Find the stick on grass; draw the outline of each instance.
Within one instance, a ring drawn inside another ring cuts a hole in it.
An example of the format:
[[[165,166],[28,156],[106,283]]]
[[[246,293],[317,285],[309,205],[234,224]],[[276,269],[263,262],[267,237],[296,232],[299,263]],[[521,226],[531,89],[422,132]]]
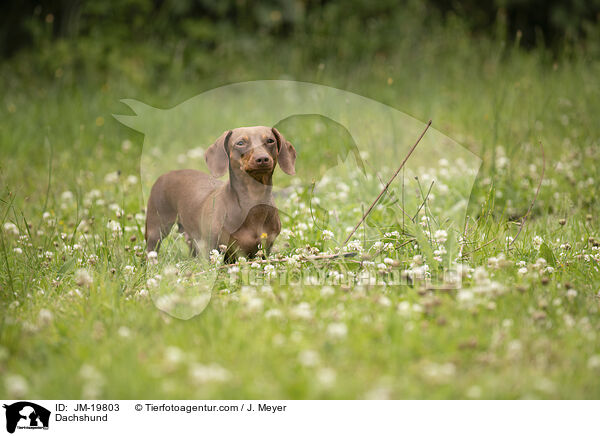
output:
[[[425,134],[433,121],[429,120],[425,128],[415,143],[411,148],[398,168],[381,191],[375,200],[371,204],[367,211],[363,215],[361,219],[354,228],[349,234],[342,245],[345,246],[355,233],[360,226],[371,212],[374,207],[389,188],[389,187],[393,181],[402,169],[409,158]]]

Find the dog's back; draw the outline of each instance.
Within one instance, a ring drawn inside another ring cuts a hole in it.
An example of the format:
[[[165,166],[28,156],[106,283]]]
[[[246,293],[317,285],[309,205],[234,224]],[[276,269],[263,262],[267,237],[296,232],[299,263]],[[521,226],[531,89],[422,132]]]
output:
[[[148,250],[152,251],[156,250],[160,240],[169,233],[172,227],[177,221],[180,225],[180,230],[184,231],[181,221],[189,217],[198,216],[198,212],[209,195],[225,183],[203,172],[191,169],[184,169],[169,172],[160,176],[152,187],[148,202],[146,214],[146,230],[145,234]]]

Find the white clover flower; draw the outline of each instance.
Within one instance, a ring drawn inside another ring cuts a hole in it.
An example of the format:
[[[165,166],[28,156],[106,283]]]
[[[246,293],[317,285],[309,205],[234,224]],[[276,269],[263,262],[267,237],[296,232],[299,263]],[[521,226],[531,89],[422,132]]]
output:
[[[13,250],[14,253],[18,254],[22,254],[23,250],[19,247],[15,247]]]
[[[119,173],[115,171],[107,174],[106,175],[104,179],[105,183],[112,184],[116,183],[118,181],[119,177]]]
[[[523,275],[527,274],[528,270],[526,267],[522,267],[520,268],[519,268],[517,272],[519,273],[517,274]]]
[[[600,354],[597,354],[590,357],[587,362],[587,367],[590,369],[600,369]]]
[[[457,300],[461,302],[468,302],[474,299],[474,294],[471,290],[463,289],[465,290],[460,290],[457,295]]]
[[[320,293],[322,297],[326,297],[331,296],[335,294],[335,291],[333,287],[329,286],[323,286]]]
[[[487,270],[483,267],[481,266],[477,266],[473,274],[473,278],[476,283],[479,284],[487,283],[489,281],[488,274]]]
[[[275,318],[279,319],[283,317],[283,314],[280,309],[274,308],[265,312],[265,318],[270,319]]]
[[[388,307],[391,306],[391,300],[387,297],[383,295],[382,295],[377,299],[377,303],[384,307]]]
[[[120,235],[122,232],[121,224],[117,221],[110,220],[107,224],[107,228],[113,232],[113,234]]]
[[[93,279],[88,270],[84,269],[79,269],[75,272],[74,279],[76,284],[81,287],[88,287],[93,283]]]
[[[569,289],[566,294],[569,299],[569,300],[573,300],[578,294],[578,292],[574,289]]]
[[[336,378],[336,373],[334,369],[328,367],[326,368],[320,368],[316,374],[318,382],[322,385],[327,388],[331,387],[335,384]]]
[[[173,346],[168,346],[165,350],[164,360],[167,364],[175,366],[182,362],[186,357],[184,352],[180,348]]]
[[[194,364],[190,366],[189,373],[190,377],[194,383],[201,385],[208,383],[220,383],[228,381],[231,377],[231,373],[226,369],[215,363],[207,365],[199,364]]]
[[[10,374],[5,376],[5,387],[8,398],[22,398],[26,396],[29,390],[29,387],[26,379],[20,375],[16,375]]]
[[[124,272],[128,274],[133,274],[135,271],[135,266],[130,265],[126,265],[124,268]]]
[[[250,297],[246,302],[246,307],[249,311],[254,312],[256,312],[262,310],[264,305],[263,299],[259,297]]]
[[[323,240],[330,240],[334,237],[334,233],[332,231],[328,230],[323,230],[322,235],[323,233]]]
[[[124,326],[120,326],[117,332],[119,336],[123,338],[127,338],[131,337],[131,331],[128,327]]]
[[[147,280],[146,285],[150,288],[157,288],[159,283],[158,282],[155,278],[151,278]]]
[[[312,318],[313,314],[310,305],[306,302],[302,302],[297,305],[291,310],[291,315],[296,318],[303,319],[307,320]]]
[[[127,184],[132,185],[136,185],[138,182],[138,177],[134,175],[129,175],[126,180]]]
[[[147,259],[151,261],[156,261],[158,257],[158,253],[155,251],[151,251],[147,253]]]
[[[294,234],[291,230],[287,229],[283,229],[280,233],[279,237],[285,240],[289,240],[290,238],[294,236]]]
[[[346,324],[341,322],[335,322],[337,323],[332,323],[328,325],[327,330],[327,334],[330,338],[335,339],[342,339],[346,337],[347,335],[348,330]]]
[[[538,250],[539,250],[544,241],[543,238],[537,235],[535,235],[532,242],[533,242],[534,247]]]
[[[38,321],[40,324],[45,326],[50,324],[54,318],[52,313],[50,310],[46,309],[41,309],[39,313],[38,314]]]
[[[316,351],[312,350],[304,350],[299,353],[298,359],[300,363],[304,366],[309,367],[314,367],[318,365],[320,361],[319,355]]]
[[[363,252],[363,248],[359,240],[352,240],[354,241],[350,241],[346,246],[347,249],[351,251]]]
[[[17,226],[14,223],[10,222],[6,222],[3,227],[6,232],[8,233],[12,233],[13,235],[17,235],[19,234],[19,230]]]
[[[67,190],[68,191],[64,191],[61,195],[61,200],[64,202],[71,202],[74,198],[74,196],[72,192]]]
[[[437,243],[442,244],[446,242],[447,240],[448,234],[446,230],[439,229],[441,230],[437,230],[434,234],[434,239]]]
[[[148,290],[144,289],[142,289],[138,291],[137,294],[139,297],[143,297],[143,298],[148,296],[149,294]]]

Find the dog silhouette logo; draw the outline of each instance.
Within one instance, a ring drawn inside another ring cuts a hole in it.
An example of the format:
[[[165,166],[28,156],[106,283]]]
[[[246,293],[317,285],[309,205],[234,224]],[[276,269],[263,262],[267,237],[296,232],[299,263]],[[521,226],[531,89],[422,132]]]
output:
[[[2,405],[6,410],[6,428],[9,433],[14,433],[17,428],[22,429],[48,429],[51,412],[45,408],[32,402],[22,401],[7,405]]]

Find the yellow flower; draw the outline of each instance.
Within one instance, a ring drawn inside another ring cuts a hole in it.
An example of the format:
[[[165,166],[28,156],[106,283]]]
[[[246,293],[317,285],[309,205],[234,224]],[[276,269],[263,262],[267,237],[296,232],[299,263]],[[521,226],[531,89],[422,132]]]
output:
[[[263,232],[260,237],[262,239],[266,239],[268,235],[266,235],[268,234]]]

